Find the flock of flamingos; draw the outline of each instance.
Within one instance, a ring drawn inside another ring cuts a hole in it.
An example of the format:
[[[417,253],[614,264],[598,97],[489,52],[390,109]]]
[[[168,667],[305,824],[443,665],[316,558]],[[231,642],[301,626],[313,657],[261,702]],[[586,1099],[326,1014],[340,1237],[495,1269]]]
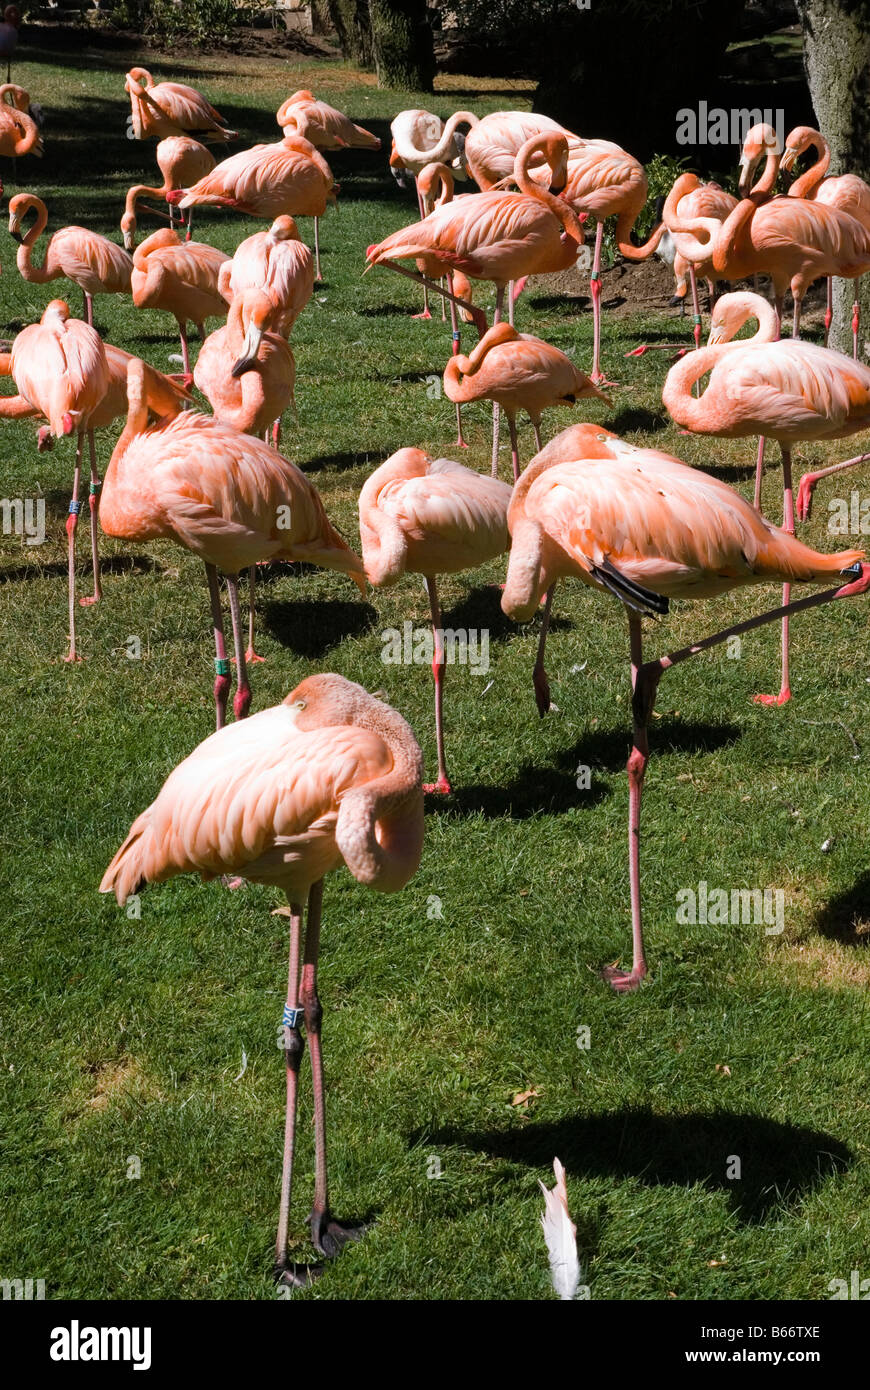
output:
[[[404,111],[392,124],[391,172],[417,186],[420,218],[366,251],[367,266],[391,268],[423,284],[425,318],[440,296],[451,312],[453,352],[443,376],[461,430],[464,401],[492,400],[495,438],[491,476],[408,446],[373,471],[359,495],[360,555],[332,526],[312,481],[280,452],[280,417],[293,398],[295,364],[289,337],[320,273],[318,221],[338,192],[322,151],[381,143],[306,90],[291,95],[276,115],[284,137],[216,161],[207,146],[237,138],[198,91],[134,69],[127,76],[133,136],[155,141],[162,183],[130,188],[121,221],[124,248],[80,226],[55,231],[38,265],[33,258],[49,214],[38,196],[19,192],[8,206],[19,271],[28,281],[72,280],[84,293],[83,320],[58,299],[18,335],[0,370],[13,378],[17,394],[0,398],[0,415],[37,419],[39,449],[74,435],[76,458],[69,518],[69,662],[77,662],[76,610],[101,598],[98,531],[135,543],[168,538],[203,558],[207,572],[214,632],[216,730],[173,771],[154,802],[135,821],[99,885],[122,903],[145,884],[185,873],[280,886],[289,900],[290,952],[284,1025],[287,1101],[276,1276],[290,1285],[308,1282],[317,1266],[297,1266],[287,1254],[299,1067],[307,1033],[315,1099],[316,1180],[310,1228],[314,1249],[329,1258],[360,1231],[331,1217],[327,1192],[324,1088],[317,975],[323,878],[343,862],[360,882],[385,893],[402,889],[418,868],[424,836],[424,792],[449,793],[442,716],[445,656],[436,578],[509,554],[502,609],[522,623],[544,608],[534,685],[539,711],[550,707],[543,649],[555,586],[570,575],[613,596],[627,613],[633,697],[629,838],[633,968],[603,972],[616,991],[634,990],[646,974],[640,900],[639,825],[650,721],[659,681],[667,668],[752,627],[782,620],[782,681],[772,704],[788,700],[788,619],[800,610],[866,593],[870,574],[859,550],[820,554],[796,539],[790,452],[799,441],[841,438],[870,426],[870,370],[857,361],[857,309],[853,357],[799,340],[801,301],[812,280],[870,271],[870,186],[850,175],[827,177],[829,151],[820,133],[799,127],[780,153],[770,127],[754,127],[745,138],[737,198],[686,173],[677,178],[649,241],[635,246],[631,231],[647,199],[647,179],[640,163],[614,143],[579,138],[548,118],[527,112],[456,113],[445,123],[425,110]],[[311,674],[277,706],[249,716],[256,565],[270,560],[303,561],[345,573],[361,588],[395,583],[405,573],[423,575],[432,608],[438,771],[425,787],[419,743],[400,713],[338,674]],[[755,507],[724,483],[656,449],[635,447],[595,424],[576,424],[541,447],[540,414],[549,406],[602,395],[600,281],[603,227],[613,215],[619,252],[633,262],[667,250],[680,294],[694,297],[695,343],[668,372],[662,400],[676,422],[693,434],[760,438]],[[513,326],[525,277],[575,267],[590,218],[597,224],[591,273],[595,352],[588,377],[561,351]],[[666,613],[671,599],[702,600],[742,585],[783,583],[783,605],[654,661],[643,657],[641,618]],[[135,305],[167,311],[178,321],[183,371],[173,378],[102,339],[93,326],[93,295],[131,294]],[[202,205],[235,209],[271,224],[226,255],[192,236],[192,210]],[[0,87],[0,153],[39,154],[42,140],[21,87]],[[740,280],[760,274],[773,278],[774,306],[755,292],[728,293],[713,302],[709,345],[701,349],[698,281]],[[94,591],[76,602],[75,548],[85,439],[89,448],[89,512]],[[758,507],[765,437],[781,446],[784,500],[782,527],[765,520]],[[235,721],[225,724],[231,681],[221,610],[219,574],[226,578],[236,662]],[[94,430],[119,418],[126,421],[101,482],[97,468]],[[515,426],[520,409],[533,421],[538,452],[521,473]],[[512,442],[513,484],[497,477],[499,411],[507,416]],[[137,210],[150,197],[168,224],[137,245]],[[783,195],[774,192],[778,173],[813,148],[817,160]],[[497,287],[492,327],[472,296],[481,279]],[[785,291],[794,301],[793,338],[779,338]],[[245,635],[237,582],[247,574],[252,590]],[[300,239],[295,217],[314,217],[314,253]],[[797,511],[807,517],[815,475],[802,481]],[[187,325],[204,340],[191,372]],[[823,586],[795,602],[788,590],[797,583]],[[193,409],[192,385],[208,399],[212,415]],[[460,351],[462,331],[479,335],[471,353]],[[748,320],[759,325],[753,338],[735,339]],[[470,178],[480,191],[456,194],[458,181]],[[227,324],[205,337],[209,317]]]

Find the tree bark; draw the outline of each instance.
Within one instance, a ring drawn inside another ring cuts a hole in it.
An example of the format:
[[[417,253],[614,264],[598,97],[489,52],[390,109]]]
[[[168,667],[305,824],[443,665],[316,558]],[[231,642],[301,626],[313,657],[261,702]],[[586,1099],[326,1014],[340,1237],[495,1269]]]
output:
[[[369,0],[373,50],[379,86],[428,92],[432,92],[435,69],[433,36],[428,20],[425,0]]]
[[[334,27],[338,36],[342,54],[362,67],[371,68],[374,62],[371,25],[368,0],[328,0],[328,9]]]
[[[818,127],[829,142],[832,154],[831,174],[851,172],[870,182],[870,0],[797,0],[804,34],[804,60]],[[853,286],[849,280],[834,279],[834,314],[830,337],[830,345],[851,354]],[[870,344],[870,274],[863,276],[860,293],[861,327],[858,346],[860,359],[866,359],[865,343]]]

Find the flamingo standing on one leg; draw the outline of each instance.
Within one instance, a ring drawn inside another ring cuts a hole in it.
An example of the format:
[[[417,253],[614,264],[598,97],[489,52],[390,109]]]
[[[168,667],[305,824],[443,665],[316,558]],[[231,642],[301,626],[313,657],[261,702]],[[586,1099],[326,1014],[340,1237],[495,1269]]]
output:
[[[69,651],[64,660],[73,663],[81,660],[76,648],[75,539],[81,505],[79,494],[83,440],[88,437],[91,468],[90,501],[94,594],[79,601],[86,606],[101,598],[96,522],[97,491],[100,484],[97,472],[92,417],[109,386],[109,370],[105,351],[99,335],[91,326],[70,317],[65,301],[52,300],[44,312],[39,323],[23,329],[14,340],[9,367],[20,395],[48,420],[52,434],[59,439],[76,433],[77,441],[73,486],[68,518]]]
[[[510,324],[502,322],[490,328],[468,356],[455,356],[448,362],[443,379],[445,394],[457,404],[473,400],[490,399],[504,409],[509,423],[514,481],[518,479],[520,471],[516,419],[518,412],[524,409],[532,422],[537,450],[541,449],[540,426],[542,410],[561,404],[573,405],[580,398],[597,397],[610,404],[609,400],[564,353],[539,338],[519,333]],[[497,447],[493,444],[492,475],[497,475]]]
[[[311,251],[300,239],[294,218],[283,214],[275,220],[269,230],[252,235],[240,243],[231,260],[222,265],[218,280],[220,293],[229,305],[237,295],[253,288],[269,294],[275,310],[272,328],[287,338],[300,312],[310,300],[314,286],[314,261]]]
[[[132,266],[129,257],[123,249],[99,234],[79,226],[67,226],[60,229],[49,238],[41,266],[34,265],[32,260],[33,248],[46,227],[48,218],[46,204],[36,195],[21,193],[14,196],[9,202],[9,233],[19,243],[16,259],[18,269],[24,279],[32,283],[46,283],[58,278],[69,278],[83,290],[86,322],[93,327],[93,296],[99,294],[127,294],[131,292]],[[26,233],[22,233],[22,222],[32,210],[36,214],[34,223]]]
[[[349,148],[381,149],[381,140],[364,128],[355,124],[343,113],[325,102],[317,100],[310,91],[302,89],[296,92],[284,101],[277,112],[276,119],[284,135],[299,135],[319,149],[334,150]]]
[[[649,755],[648,734],[659,680],[666,669],[723,641],[791,613],[870,590],[870,566],[861,566],[862,551],[821,554],[764,520],[737,492],[718,480],[659,451],[634,447],[595,426],[583,425],[564,432],[557,443],[569,461],[554,461],[558,451],[549,446],[550,458],[539,457],[525,471],[514,491],[508,517],[512,541],[502,609],[517,621],[528,621],[535,613],[541,597],[561,577],[571,575],[620,599],[628,611],[633,689],[633,745],[628,765],[630,795],[629,854],[633,936],[633,962],[630,974],[611,967],[602,972],[618,992],[636,989],[647,972],[642,929],[639,858],[641,795]],[[777,582],[822,583],[846,579],[847,583],[743,622],[646,664],[642,656],[641,616],[666,612],[669,598],[699,599],[716,596],[740,586]]]
[[[125,88],[131,99],[131,115],[128,122],[136,139],[157,138],[193,134],[208,142],[226,142],[237,138],[237,132],[230,130],[220,113],[195,89],[185,84],[166,82],[155,84],[152,75],[143,67],[137,67],[126,73]]]
[[[322,279],[319,249],[319,220],[325,213],[327,205],[335,202],[338,190],[327,162],[310,142],[298,136],[287,136],[283,141],[256,145],[225,160],[191,187],[171,193],[168,200],[185,209],[201,204],[233,208],[252,216],[273,219],[281,215],[314,217],[316,274],[317,280]]]
[[[813,165],[791,183],[787,196],[807,199],[840,209],[853,216],[866,227],[870,226],[870,185],[858,176],[851,174],[832,176],[827,174],[831,158],[830,146],[821,133],[811,127],[798,126],[789,133],[780,164],[781,170],[790,171],[799,157],[808,149],[815,147],[819,156]],[[853,307],[852,329],[853,333],[853,358],[858,358],[858,337],[860,322],[860,305],[856,283],[856,295]],[[826,346],[832,317],[832,280],[828,276],[824,342]]]
[[[210,151],[198,141],[188,136],[171,136],[161,140],[156,149],[156,160],[163,176],[163,187],[140,185],[128,189],[125,201],[125,210],[120,224],[126,250],[131,253],[135,247],[135,236],[137,228],[136,205],[142,197],[166,199],[170,192],[191,185],[215,167],[215,160]],[[175,224],[175,206],[168,202],[170,226]],[[186,219],[187,239],[192,235],[192,211]]]
[[[152,805],[139,816],[103,876],[100,892],[113,892],[121,906],[148,882],[162,882],[180,873],[197,872],[206,880],[229,874],[282,889],[290,902],[290,950],[287,994],[283,1017],[287,1094],[284,1153],[275,1273],[280,1282],[295,1286],[308,1283],[318,1270],[290,1263],[287,1246],[295,1140],[297,1088],[304,1043],[300,1028],[303,1018],[311,1054],[316,1154],[315,1195],[309,1222],[313,1246],[329,1259],[365,1228],[339,1223],[330,1214],[327,1185],[324,1079],[321,1048],[321,1008],[317,987],[323,878],[343,863],[360,883],[382,892],[400,891],[418,869],[423,841],[422,754],[411,729],[396,711],[339,675],[309,676],[279,704],[210,736],[172,772]],[[308,910],[303,954],[301,936],[306,900]]]
[[[725,295],[718,301],[711,326],[710,344],[672,366],[662,392],[663,403],[677,423],[694,433],[736,438],[757,435],[776,439],[782,451],[784,500],[783,525],[787,532],[794,533],[791,448],[802,441],[844,437],[870,427],[870,369],[831,349],[794,339],[778,339],[774,310],[761,296],[746,292]],[[757,702],[783,704],[790,698],[788,618],[783,623],[781,688],[778,696],[758,695]],[[750,340],[729,341],[750,317],[758,320],[759,330]],[[709,373],[709,382],[699,399],[692,394],[692,386]],[[760,474],[756,479],[756,510],[760,502]],[[788,586],[782,603],[789,604]]]
[[[173,540],[204,560],[209,582],[216,652],[214,689],[217,727],[224,723],[231,669],[226,655],[217,571],[227,576],[238,677],[234,708],[237,719],[246,716],[251,697],[242,639],[237,575],[263,560],[304,561],[351,575],[364,593],[362,562],[331,526],[318,493],[302,472],[265,443],[202,414],[186,411],[170,421],[148,429],[143,367],[135,358],[128,365],[128,418],[104,478],[100,520],[105,534],[136,542],[162,538]]]
[[[393,584],[405,573],[422,573],[429,598],[432,624],[438,778],[424,789],[445,794],[452,791],[446,767],[443,724],[444,640],[436,579],[439,574],[454,573],[478,566],[502,553],[508,546],[506,515],[512,489],[499,480],[479,474],[449,459],[434,460],[420,449],[406,448],[397,451],[369,476],[359,495],[359,512],[363,559],[367,579],[377,587]]]
[[[137,308],[165,310],[175,317],[179,327],[185,385],[192,383],[186,325],[189,320],[194,323],[202,340],[205,336],[203,325],[208,317],[225,317],[226,304],[218,289],[218,278],[221,267],[230,259],[226,254],[205,243],[183,241],[172,228],[163,228],[152,234],[133,253],[131,284],[133,301]]]

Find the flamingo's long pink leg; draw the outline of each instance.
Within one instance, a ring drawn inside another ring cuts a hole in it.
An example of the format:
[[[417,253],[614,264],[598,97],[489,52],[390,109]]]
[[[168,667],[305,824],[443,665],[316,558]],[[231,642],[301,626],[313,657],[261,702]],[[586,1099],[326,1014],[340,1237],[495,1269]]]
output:
[[[593,303],[593,363],[591,379],[595,385],[601,384],[604,379],[600,369],[601,313],[601,288],[600,277],[601,255],[604,228],[602,220],[597,222],[593,266],[590,276],[590,287]]]
[[[500,427],[500,408],[498,402],[493,401],[492,412],[492,425],[493,433],[491,471],[493,477],[498,477],[498,458]],[[494,326],[502,321],[503,313],[505,286],[499,283],[496,294],[496,305],[493,322]]]
[[[540,452],[543,446],[542,446],[540,430],[540,422],[532,420],[532,424],[536,445],[536,452]]]
[[[218,575],[215,566],[205,563],[209,591],[215,647],[215,656],[214,663],[215,671],[214,694],[217,730],[224,728],[228,696],[231,685],[231,668],[226,652]]]
[[[79,600],[80,606],[90,606],[100,601],[102,597],[100,566],[98,546],[98,524],[99,490],[101,483],[97,469],[95,444],[93,430],[88,429],[88,437],[90,465],[89,503],[90,517],[90,530],[94,591],[93,595],[83,597]]]
[[[460,334],[456,304],[452,297],[449,301],[450,305],[451,327],[452,355],[457,356],[460,351]],[[456,447],[464,448],[468,447],[462,433],[462,426],[461,403],[456,401],[455,407],[458,436],[457,434]],[[452,295],[453,287],[453,279],[452,274],[448,272],[447,277],[448,290]]]
[[[309,1218],[312,1242],[316,1250],[326,1258],[334,1258],[346,1243],[359,1239],[365,1230],[364,1224],[348,1224],[337,1221],[330,1215],[328,1196],[325,1093],[321,1038],[322,1009],[317,990],[317,968],[319,952],[323,883],[322,879],[311,887],[309,894],[301,988],[301,995],[311,1063],[314,1107],[315,1149],[315,1185],[314,1202]]]
[[[643,785],[649,757],[648,728],[660,674],[640,679],[643,669],[641,620],[636,614],[628,612],[630,638],[633,724],[633,743],[627,766],[629,781],[629,873],[632,919],[633,962],[631,973],[619,970],[613,965],[602,970],[603,977],[619,992],[627,992],[637,988],[647,972],[644,951],[640,886],[640,819]]]
[[[226,580],[229,597],[237,673],[237,687],[233,703],[234,713],[237,720],[247,717],[251,701],[251,691],[248,680],[247,666],[242,638],[242,628],[237,576],[226,575]]]
[[[544,656],[546,643],[550,622],[552,603],[555,587],[555,583],[546,591],[544,609],[535,665],[533,669],[533,682],[536,704],[540,717],[544,717],[551,708],[551,695],[548,679],[544,665]]]
[[[424,580],[429,599],[434,643],[432,667],[435,686],[435,703],[436,739],[438,762],[438,780],[433,784],[425,784],[424,791],[446,794],[452,790],[447,771],[444,748],[443,719],[443,688],[445,665],[445,657],[440,606],[438,601],[436,580],[434,576],[425,576]]]
[[[837,589],[826,590],[742,622],[651,662],[642,665],[640,621],[635,615],[629,614],[632,668],[634,738],[628,768],[630,783],[629,842],[633,938],[633,965],[630,974],[608,967],[601,974],[620,992],[636,989],[646,972],[643,942],[640,886],[640,813],[643,782],[649,755],[647,730],[652,716],[659,681],[667,669],[712,647],[768,623],[833,601],[866,593],[870,588],[870,565],[861,565],[859,577]]]
[[[865,453],[842,462],[817,471],[807,473],[802,477],[799,485],[796,503],[796,508],[798,519],[805,521],[809,520],[811,514],[813,493],[816,483],[822,478],[834,473],[840,472],[851,468],[870,459],[870,453]]]
[[[248,625],[248,644],[245,654],[245,659],[248,664],[256,664],[264,662],[265,658],[256,653],[254,637],[255,629],[255,601],[256,579],[256,566],[250,566],[249,571],[249,602]]]
[[[795,297],[793,305],[793,330],[792,335],[793,339],[800,339],[800,325],[802,306],[802,300]]]
[[[294,1284],[298,1281],[293,1270],[288,1269],[287,1248],[295,1144],[298,1077],[305,1044],[299,1026],[303,1011],[299,1006],[299,983],[301,934],[303,907],[300,903],[290,902],[290,936],[287,995],[283,1015],[283,1033],[286,1073],[286,1101],[284,1145],[279,1216],[275,1256],[275,1276]]]
[[[766,705],[782,705],[791,698],[789,679],[789,617],[787,613],[782,620],[781,677],[781,688],[778,696],[759,694],[753,697],[755,703]],[[792,485],[791,451],[782,446],[783,482],[783,529],[793,535],[795,531],[795,518]],[[786,583],[783,587],[783,607],[787,608],[790,597],[790,585]]]
[[[855,297],[852,309],[853,356],[854,360],[858,361],[858,342],[860,323],[860,301],[859,297],[860,283],[860,276],[853,281]]]
[[[320,255],[319,234],[319,218],[315,216],[314,222],[315,260],[315,282],[318,284],[322,283],[322,276]]]
[[[833,316],[832,293],[833,279],[829,276],[826,280],[826,309],[824,321],[824,346],[828,347],[829,334]]]
[[[68,580],[69,602],[69,652],[63,660],[68,663],[76,663],[83,659],[77,654],[76,645],[75,620],[76,609],[75,590],[75,540],[81,504],[79,498],[83,433],[79,432],[77,439],[73,486],[66,526],[68,541]]]

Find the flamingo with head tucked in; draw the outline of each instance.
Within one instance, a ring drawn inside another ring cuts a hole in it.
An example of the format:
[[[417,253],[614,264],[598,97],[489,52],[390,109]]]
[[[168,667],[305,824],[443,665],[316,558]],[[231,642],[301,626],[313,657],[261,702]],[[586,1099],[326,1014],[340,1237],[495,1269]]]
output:
[[[230,259],[226,254],[205,243],[183,241],[172,228],[163,228],[152,234],[134,251],[131,284],[133,301],[137,308],[147,308],[168,311],[175,317],[179,327],[185,384],[189,386],[192,382],[186,325],[191,320],[204,340],[204,321],[210,317],[224,318],[227,306],[218,289],[218,275],[223,264]]]
[[[80,506],[79,493],[83,440],[88,437],[91,466],[90,502],[95,594],[79,601],[87,606],[101,597],[96,536],[96,497],[99,486],[93,432],[93,416],[110,386],[108,362],[100,336],[90,325],[71,317],[66,302],[54,299],[46,308],[39,323],[24,328],[14,340],[8,367],[21,397],[48,421],[52,435],[59,439],[75,434],[77,440],[73,487],[66,529],[68,540],[69,650],[64,660],[73,663],[82,660],[76,648],[75,542]]]
[[[397,892],[411,879],[419,864],[423,840],[422,754],[410,727],[396,711],[337,674],[308,676],[278,705],[219,731],[200,744],[170,775],[153,803],[136,820],[103,876],[99,891],[114,894],[121,906],[149,882],[162,882],[181,873],[198,873],[205,880],[228,874],[282,889],[289,900],[290,938],[288,981],[283,1023],[287,1094],[283,1166],[275,1268],[277,1280],[292,1287],[310,1283],[319,1267],[299,1267],[289,1259],[287,1245],[295,1144],[298,1076],[304,1047],[301,1026],[304,1020],[310,1050],[314,1099],[316,1189],[309,1222],[312,1241],[318,1253],[330,1259],[365,1228],[335,1221],[330,1214],[327,1184],[325,1092],[321,1045],[321,1007],[317,987],[323,878],[343,863],[360,883],[381,892]],[[306,900],[307,922],[303,951],[301,937]]]
[[[433,658],[438,776],[425,790],[445,794],[451,791],[445,758],[443,720],[443,687],[446,656],[437,586],[438,574],[456,573],[483,564],[507,549],[507,508],[512,492],[506,483],[481,475],[450,459],[434,459],[418,448],[402,448],[371,473],[359,495],[360,532],[366,577],[376,588],[393,584],[405,573],[422,574],[429,599],[433,634]]]
[[[156,138],[161,140],[169,136],[192,134],[208,142],[226,142],[237,138],[237,132],[230,130],[220,113],[195,89],[185,84],[170,82],[155,83],[151,73],[142,67],[135,67],[126,74],[125,87],[131,101],[131,115],[129,123],[136,139]]]
[[[283,102],[277,113],[276,120],[285,135],[300,135],[319,149],[334,150],[349,148],[380,149],[381,140],[362,127],[353,123],[344,113],[324,102],[316,99],[310,91],[303,89],[294,93]]]
[[[658,684],[664,671],[698,653],[782,616],[870,590],[870,566],[861,564],[862,551],[821,554],[764,520],[736,491],[714,478],[658,450],[638,448],[591,424],[564,431],[528,466],[514,490],[508,515],[512,546],[502,606],[507,615],[525,623],[535,614],[542,595],[562,577],[572,576],[621,600],[628,616],[632,675],[633,745],[629,761],[629,861],[634,959],[630,973],[610,967],[601,972],[617,991],[635,990],[647,973],[642,927],[639,860],[641,796],[649,754],[648,733]],[[824,584],[833,581],[836,587],[740,623],[656,660],[643,662],[641,617],[666,613],[670,598],[696,600],[720,595],[738,587],[776,582]]]
[[[272,327],[287,338],[300,312],[310,300],[314,286],[314,259],[310,250],[301,240],[294,219],[286,214],[275,219],[269,230],[253,234],[240,243],[231,259],[221,266],[218,282],[220,292],[228,304],[232,304],[236,296],[248,290],[260,290],[269,295],[275,310]]]

